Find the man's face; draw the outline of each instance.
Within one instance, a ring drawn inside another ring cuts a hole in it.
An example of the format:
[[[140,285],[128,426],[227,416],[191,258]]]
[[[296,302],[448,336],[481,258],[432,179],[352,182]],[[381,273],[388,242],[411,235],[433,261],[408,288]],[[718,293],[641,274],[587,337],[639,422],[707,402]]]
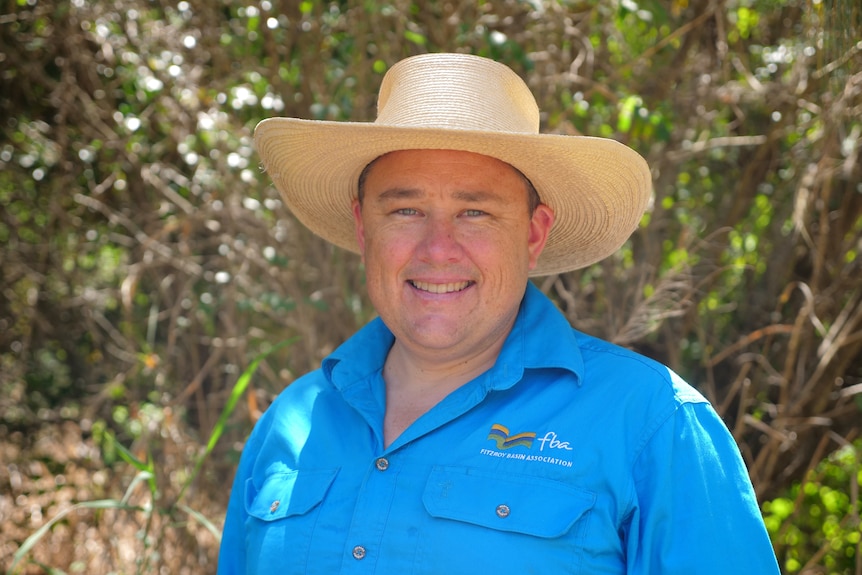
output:
[[[366,177],[362,204],[354,203],[357,238],[366,268],[368,294],[378,313],[406,350],[443,361],[464,361],[490,350],[498,351],[515,320],[530,271],[535,265],[553,222],[553,212],[542,204],[530,215],[525,181],[511,166],[493,158],[467,152],[443,150],[412,150],[392,152],[378,159]]]

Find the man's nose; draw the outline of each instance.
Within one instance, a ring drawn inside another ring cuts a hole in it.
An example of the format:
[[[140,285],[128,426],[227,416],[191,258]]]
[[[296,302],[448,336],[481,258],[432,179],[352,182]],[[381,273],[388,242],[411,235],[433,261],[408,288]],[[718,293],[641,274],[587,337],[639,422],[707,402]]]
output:
[[[456,261],[462,256],[462,248],[458,240],[456,226],[452,221],[444,218],[428,218],[423,229],[423,234],[418,249],[420,259],[431,262],[447,262]]]

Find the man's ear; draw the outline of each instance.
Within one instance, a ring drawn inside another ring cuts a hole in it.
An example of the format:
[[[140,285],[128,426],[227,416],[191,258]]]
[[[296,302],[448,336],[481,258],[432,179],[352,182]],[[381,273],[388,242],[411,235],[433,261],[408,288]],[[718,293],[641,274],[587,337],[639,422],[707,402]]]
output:
[[[531,218],[530,225],[528,242],[529,260],[529,270],[534,269],[546,243],[549,234],[554,222],[555,215],[552,209],[548,206],[544,204],[540,204],[535,210]]]
[[[365,257],[365,243],[364,228],[362,220],[361,205],[358,199],[353,200],[352,209],[353,213],[356,238],[362,260],[364,263]]]

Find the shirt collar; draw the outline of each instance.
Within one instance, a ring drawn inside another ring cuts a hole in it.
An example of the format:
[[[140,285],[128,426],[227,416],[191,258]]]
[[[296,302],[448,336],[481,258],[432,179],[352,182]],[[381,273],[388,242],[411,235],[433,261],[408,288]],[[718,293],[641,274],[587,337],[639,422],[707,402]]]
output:
[[[525,369],[560,369],[568,371],[575,375],[579,386],[581,384],[584,365],[574,332],[567,320],[551,300],[542,293],[532,282],[528,282],[527,288],[515,323],[501,351],[496,363],[489,371],[491,389],[505,389],[510,387],[522,378]]]
[[[503,346],[495,364],[487,373],[480,377],[489,389],[507,389],[521,380],[525,369],[563,369],[574,374],[581,386],[584,364],[573,330],[566,319],[551,301],[532,282],[528,282],[516,321]],[[366,381],[368,377],[381,371],[389,350],[394,340],[393,335],[379,317],[367,324],[339,347],[323,361],[322,368],[328,379],[338,388],[343,390],[355,382]]]

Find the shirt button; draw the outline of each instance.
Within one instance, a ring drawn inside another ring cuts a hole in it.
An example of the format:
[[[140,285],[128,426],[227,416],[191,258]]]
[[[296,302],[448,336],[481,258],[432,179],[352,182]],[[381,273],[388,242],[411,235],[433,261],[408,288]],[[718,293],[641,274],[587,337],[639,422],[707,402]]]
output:
[[[275,513],[277,509],[278,509],[280,505],[280,501],[278,500],[274,500],[271,505],[270,508],[270,513]]]
[[[376,467],[379,471],[383,471],[387,470],[389,466],[389,461],[385,458],[382,457],[377,459],[375,463]]]
[[[362,546],[357,545],[353,549],[352,553],[353,557],[357,560],[362,560],[366,555],[366,549]]]
[[[509,516],[510,512],[510,508],[505,504],[497,505],[496,512],[497,516],[501,518],[505,518]]]

